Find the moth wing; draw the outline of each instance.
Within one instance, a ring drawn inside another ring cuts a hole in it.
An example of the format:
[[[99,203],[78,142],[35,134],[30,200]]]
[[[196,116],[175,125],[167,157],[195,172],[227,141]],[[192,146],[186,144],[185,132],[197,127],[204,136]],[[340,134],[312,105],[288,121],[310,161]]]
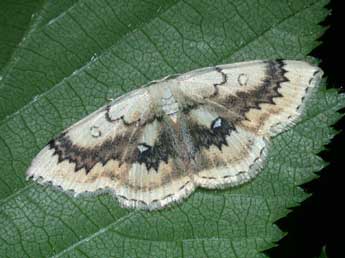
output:
[[[63,157],[60,159],[71,158],[77,159],[78,151],[82,152],[91,148],[95,148],[107,141],[112,140],[121,134],[123,139],[129,138],[128,132],[128,128],[134,128],[134,125],[139,122],[144,123],[152,116],[151,107],[151,99],[146,89],[139,89],[122,96],[114,101],[110,104],[97,110],[71,126],[65,130],[55,139],[51,141],[45,149],[52,149],[52,145],[56,145],[61,148],[57,152],[64,152],[64,148],[66,149],[75,147],[75,151],[70,156],[76,156],[74,157]],[[29,170],[27,175],[32,176],[37,175],[38,172],[31,169],[39,167],[39,162],[32,162],[36,166]],[[40,159],[40,155],[45,151],[42,151],[36,158]],[[62,157],[64,153],[60,153]]]
[[[124,207],[137,207],[145,209],[159,208],[188,195],[194,189],[194,185],[185,173],[182,162],[177,159],[169,159],[168,155],[172,152],[178,152],[171,147],[176,145],[172,135],[167,135],[167,125],[159,122],[154,118],[155,113],[152,106],[151,97],[146,89],[140,89],[121,97],[109,105],[96,111],[70,127],[44,147],[35,158],[27,171],[27,177],[32,178],[42,184],[50,183],[76,195],[87,192],[92,193],[97,193],[101,191],[108,191],[115,195]],[[144,154],[151,151],[156,160]],[[159,150],[152,148],[158,140]],[[166,142],[161,143],[163,136]]]
[[[202,103],[220,111],[225,110],[241,121],[241,125],[246,129],[264,136],[273,136],[285,130],[296,121],[302,112],[305,100],[313,88],[318,85],[323,73],[321,69],[308,63],[303,61],[285,60],[276,60],[268,61],[256,60],[258,61],[243,62],[223,65],[197,70],[183,75],[177,78],[182,93],[190,98],[199,100],[201,97]]]
[[[202,105],[197,108],[190,111],[186,116],[186,121],[190,139],[193,149],[190,153],[193,153],[193,160],[195,164],[190,169],[192,178],[195,185],[207,188],[217,188],[229,186],[235,186],[248,181],[258,173],[266,156],[267,150],[267,140],[237,125],[232,119],[230,115],[224,112],[219,112],[206,105]]]
[[[322,73],[320,69],[302,61],[278,60],[274,61],[253,61],[220,66],[194,71],[178,78],[182,94],[195,99],[201,103],[196,109],[187,110],[186,114],[189,121],[194,123],[190,131],[202,124],[202,137],[194,137],[193,141],[196,146],[202,145],[196,156],[200,169],[194,172],[193,180],[195,184],[207,188],[214,188],[239,185],[253,178],[259,171],[265,159],[270,138],[288,128],[300,117],[306,99],[311,91],[319,83]],[[209,82],[205,78],[212,78]],[[218,123],[217,128],[213,127]]]
[[[193,174],[193,182],[198,186],[210,189],[218,188],[231,187],[237,186],[249,181],[257,175],[262,167],[266,158],[268,143],[263,137],[259,137],[245,130],[239,128],[230,135],[226,137],[226,143],[221,149],[214,145],[207,149],[203,148],[198,155],[203,164],[205,164],[202,169]]]

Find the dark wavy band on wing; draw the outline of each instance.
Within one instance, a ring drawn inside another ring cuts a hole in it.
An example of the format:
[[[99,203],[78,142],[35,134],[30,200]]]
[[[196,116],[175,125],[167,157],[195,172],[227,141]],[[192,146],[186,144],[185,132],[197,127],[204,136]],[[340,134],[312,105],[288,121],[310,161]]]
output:
[[[245,115],[249,110],[254,109],[260,109],[259,105],[264,103],[271,104],[275,104],[273,99],[277,97],[283,97],[278,91],[282,83],[289,81],[285,74],[287,72],[284,68],[285,64],[283,60],[273,60],[265,62],[266,66],[266,77],[255,89],[237,92],[236,95],[229,95],[224,98],[224,97],[217,95],[212,98],[213,101],[218,103],[235,113],[238,114],[241,119],[246,119]]]
[[[131,147],[130,140],[131,136],[131,132],[127,132],[129,133],[120,137],[116,137],[105,141],[100,145],[94,146],[91,148],[83,147],[73,143],[69,137],[69,136],[64,133],[49,142],[49,147],[54,150],[54,155],[58,155],[58,162],[63,162],[61,161],[67,160],[72,163],[76,163],[75,170],[76,171],[84,168],[87,175],[93,167],[98,163],[104,165],[110,160],[121,160],[124,150]]]
[[[138,142],[139,136],[141,134],[142,130],[132,127],[128,127],[128,133],[111,139],[105,140],[102,144],[91,147],[83,147],[73,143],[66,133],[62,134],[55,139],[49,142],[49,147],[54,150],[54,155],[58,155],[58,162],[61,162],[65,160],[76,164],[75,171],[77,171],[84,168],[87,175],[98,162],[104,165],[110,160],[117,160],[121,163],[124,162],[131,164],[136,162],[140,164],[145,164],[148,171],[152,168],[157,171],[161,161],[168,163],[169,156],[173,158],[177,156],[172,137],[167,130],[162,129],[159,134],[154,146],[145,145],[147,150],[141,152],[138,148],[139,144],[146,144]],[[132,130],[136,130],[134,135]]]

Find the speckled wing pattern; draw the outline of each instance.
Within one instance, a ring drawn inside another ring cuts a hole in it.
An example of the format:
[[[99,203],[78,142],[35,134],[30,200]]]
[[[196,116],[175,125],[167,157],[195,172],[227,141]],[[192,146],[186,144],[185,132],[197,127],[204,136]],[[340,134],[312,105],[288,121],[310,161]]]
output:
[[[170,203],[181,200],[191,194],[196,187],[213,188],[222,188],[240,185],[255,177],[260,171],[266,156],[270,138],[295,124],[303,109],[304,103],[312,89],[317,86],[322,75],[322,70],[303,61],[281,60],[271,61],[254,61],[222,65],[197,70],[153,83],[149,86],[132,91],[86,117],[67,129],[54,139],[36,156],[27,172],[27,176],[41,183],[50,183],[76,195],[86,192],[97,193],[104,191],[110,191],[124,207],[147,209],[151,210],[164,207]]]

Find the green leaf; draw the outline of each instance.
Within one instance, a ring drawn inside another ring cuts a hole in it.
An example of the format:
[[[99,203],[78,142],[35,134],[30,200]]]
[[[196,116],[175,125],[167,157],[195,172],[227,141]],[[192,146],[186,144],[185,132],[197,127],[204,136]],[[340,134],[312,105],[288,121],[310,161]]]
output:
[[[6,69],[10,68],[16,62],[18,58],[21,58],[20,54],[17,50],[26,46],[27,43],[33,32],[54,18],[74,3],[77,0],[64,0],[45,2],[42,0],[31,1],[19,0],[14,1],[12,0],[2,0],[0,3],[0,36],[1,34],[0,43],[0,76],[3,78],[2,73],[6,74],[7,73]],[[3,68],[6,71],[2,71]]]
[[[324,7],[328,0],[231,0],[144,1],[136,0],[122,1],[100,0],[58,1],[48,0],[34,5],[35,12],[30,21],[25,20],[22,30],[13,41],[18,47],[5,53],[0,86],[0,257],[265,257],[262,251],[272,247],[284,234],[273,222],[289,213],[289,208],[297,205],[309,196],[298,186],[315,178],[315,172],[326,165],[317,155],[336,133],[331,127],[342,116],[336,111],[345,106],[345,96],[323,86],[312,96],[302,120],[291,130],[274,138],[266,167],[257,178],[241,187],[223,190],[198,190],[186,201],[161,211],[147,212],[122,209],[110,195],[74,198],[49,186],[44,187],[25,180],[25,172],[32,159],[47,142],[65,128],[106,103],[108,97],[114,97],[155,79],[209,65],[263,58],[308,59],[307,54],[318,44],[317,39],[325,31],[319,24],[329,12]]]

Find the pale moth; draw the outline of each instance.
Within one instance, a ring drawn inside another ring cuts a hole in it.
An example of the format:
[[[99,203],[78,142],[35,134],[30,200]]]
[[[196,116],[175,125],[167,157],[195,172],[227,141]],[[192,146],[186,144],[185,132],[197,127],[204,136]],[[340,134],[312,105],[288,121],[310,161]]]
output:
[[[164,207],[170,203],[180,201],[188,196],[198,187],[213,189],[238,186],[255,177],[261,171],[271,137],[293,126],[301,114],[306,100],[313,88],[317,86],[322,76],[322,70],[303,61],[282,60],[260,61],[260,60],[215,66],[196,70],[180,75],[154,82],[148,86],[129,92],[89,115],[64,131],[39,152],[27,172],[27,177],[32,178],[40,183],[50,183],[76,195],[86,192],[93,193],[109,191],[117,198],[122,206],[151,210]]]

